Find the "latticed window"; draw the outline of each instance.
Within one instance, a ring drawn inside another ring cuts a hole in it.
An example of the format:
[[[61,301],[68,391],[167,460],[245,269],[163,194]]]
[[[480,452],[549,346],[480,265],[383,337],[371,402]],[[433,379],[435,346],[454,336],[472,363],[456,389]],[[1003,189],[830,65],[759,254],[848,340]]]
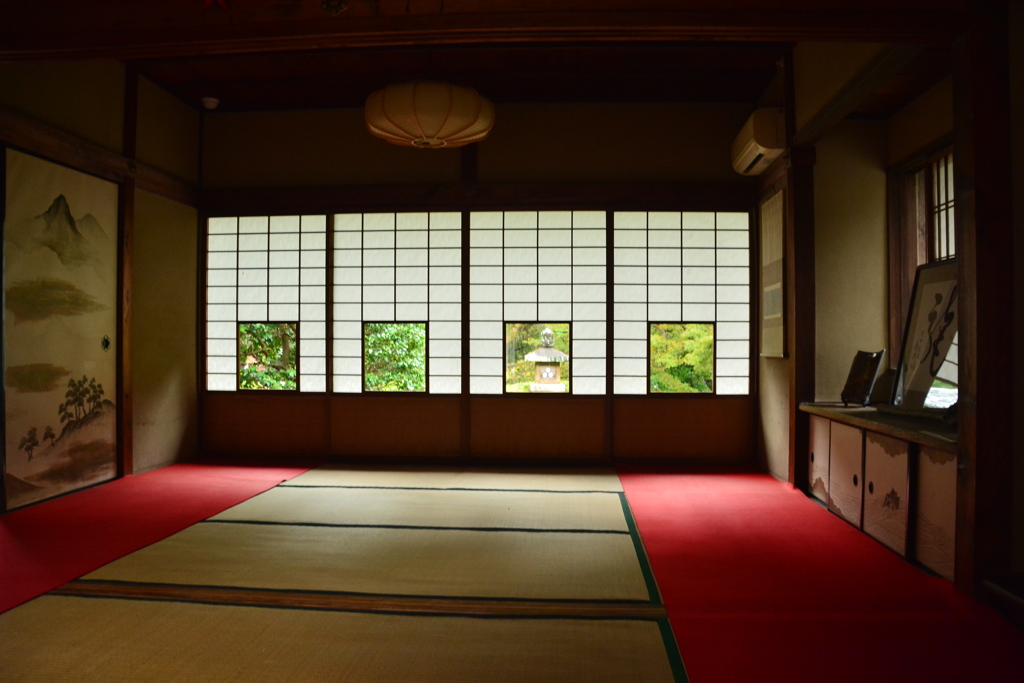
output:
[[[926,176],[925,187],[927,211],[927,249],[928,261],[932,262],[954,257],[956,253],[955,234],[954,203],[953,154],[948,151],[920,171],[922,175]]]

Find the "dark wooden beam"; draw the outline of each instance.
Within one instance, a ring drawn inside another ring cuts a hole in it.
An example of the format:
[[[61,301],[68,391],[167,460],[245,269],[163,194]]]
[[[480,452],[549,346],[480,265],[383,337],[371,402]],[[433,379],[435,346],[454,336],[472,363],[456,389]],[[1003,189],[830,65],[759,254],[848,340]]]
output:
[[[134,178],[138,189],[150,192],[179,203],[194,207],[198,205],[198,194],[195,187],[155,168],[139,163],[124,154],[117,153],[11,110],[0,107],[0,144],[5,144],[51,160],[92,175],[117,183],[122,183],[127,178]]]
[[[693,11],[679,11],[677,1],[646,2],[640,11],[631,0],[606,0],[582,10],[572,0],[550,0],[542,5],[517,1],[468,3],[431,13],[409,14],[405,0],[384,0],[376,13],[363,11],[358,3],[350,3],[350,11],[331,18],[319,11],[320,2],[234,4],[230,12],[202,12],[199,3],[81,2],[77,0],[55,0],[44,4],[26,3],[6,11],[5,26],[0,31],[0,59],[38,59],[104,57],[124,60],[156,57],[389,46],[585,42],[718,41],[751,42],[794,42],[812,40],[843,40],[879,42],[925,42],[949,40],[959,32],[964,14],[959,7],[937,8],[919,0],[895,0],[885,3],[869,0],[848,11],[825,10],[805,0],[775,0],[771,9],[752,1],[717,10],[712,3]]]
[[[755,200],[754,180],[738,178],[737,182],[721,183],[654,184],[601,183],[585,184],[481,184],[468,194],[464,185],[350,186],[315,188],[279,188],[211,189],[203,192],[202,205],[207,215],[268,215],[284,212],[327,213],[346,210],[362,211],[383,210],[504,210],[517,208],[527,210],[588,209],[611,210],[668,210],[749,211]]]
[[[870,62],[800,130],[793,135],[793,145],[804,146],[813,144],[827,131],[845,119],[859,107],[863,102],[900,69],[908,64],[921,52],[922,46],[918,44],[896,44],[887,46]]]
[[[1014,404],[1016,389],[1013,385],[1015,354],[1012,331],[1013,292],[1013,189],[1011,180],[1008,34],[1005,2],[981,3],[967,34],[957,44],[954,53],[954,126],[955,210],[958,229],[957,252],[959,267],[959,444],[955,578],[957,585],[971,592],[977,591],[984,580],[1009,571],[1011,558]]]

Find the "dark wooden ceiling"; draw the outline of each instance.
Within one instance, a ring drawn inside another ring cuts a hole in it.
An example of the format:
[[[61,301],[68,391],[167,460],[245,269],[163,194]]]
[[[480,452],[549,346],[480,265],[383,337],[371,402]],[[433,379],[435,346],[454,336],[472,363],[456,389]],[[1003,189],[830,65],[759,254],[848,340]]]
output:
[[[865,100],[856,114],[879,117],[894,111],[940,78],[949,41],[961,24],[970,0],[592,0],[213,0],[106,0],[96,3],[73,0],[0,0],[0,60],[105,57],[136,65],[139,73],[198,109],[201,97],[218,97],[223,112],[361,106],[369,93],[390,83],[432,78],[472,86],[497,103],[632,102],[728,102],[754,105],[774,78],[779,60],[793,43],[805,40],[844,40],[931,45]]]
[[[223,110],[228,111],[362,106],[370,93],[390,83],[418,80],[442,80],[475,88],[496,103],[633,102],[729,102],[754,104],[769,84],[786,49],[782,44],[589,44],[467,45],[440,47],[408,47],[262,53],[138,61],[139,73],[196,107],[206,95],[220,99]]]

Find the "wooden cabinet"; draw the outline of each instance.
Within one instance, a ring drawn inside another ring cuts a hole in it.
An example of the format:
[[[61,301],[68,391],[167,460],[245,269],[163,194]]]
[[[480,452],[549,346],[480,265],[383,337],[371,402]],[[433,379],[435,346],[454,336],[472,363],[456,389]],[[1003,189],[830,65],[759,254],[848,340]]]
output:
[[[952,581],[954,577],[957,470],[955,428],[934,420],[879,413],[872,408],[849,408],[820,404],[802,404],[801,409],[809,413],[808,494],[827,504],[829,510],[842,517],[894,551]]]
[[[907,546],[909,490],[909,444],[904,441],[868,431],[865,435],[864,461],[863,530],[902,556],[906,556]]]
[[[829,467],[830,459],[830,430],[831,420],[818,416],[810,416],[809,459],[809,491],[811,495],[824,503],[828,502]]]
[[[864,432],[860,429],[833,421],[830,428],[830,439],[828,509],[842,517],[857,527],[861,527],[863,474],[863,452]]]

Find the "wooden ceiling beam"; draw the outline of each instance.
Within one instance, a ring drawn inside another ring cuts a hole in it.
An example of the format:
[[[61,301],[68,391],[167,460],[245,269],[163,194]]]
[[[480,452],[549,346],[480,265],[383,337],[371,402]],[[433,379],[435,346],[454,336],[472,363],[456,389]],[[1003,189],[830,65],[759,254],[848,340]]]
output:
[[[136,13],[121,17],[103,3],[79,3],[105,16],[76,24],[73,13],[50,12],[45,15],[24,10],[0,29],[0,59],[51,59],[108,58],[125,60],[285,51],[375,47],[576,42],[676,42],[701,41],[762,42],[836,41],[923,42],[949,41],[963,29],[964,13],[949,6],[929,11],[899,9],[871,11],[671,11],[551,11],[487,12],[447,14],[263,20],[205,21],[202,13],[170,19]]]

